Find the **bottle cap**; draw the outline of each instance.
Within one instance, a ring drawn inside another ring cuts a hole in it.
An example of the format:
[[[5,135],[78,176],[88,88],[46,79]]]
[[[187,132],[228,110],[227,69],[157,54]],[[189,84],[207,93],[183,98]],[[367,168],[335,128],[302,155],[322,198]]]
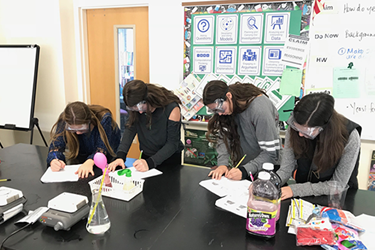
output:
[[[260,172],[258,176],[258,179],[265,180],[269,180],[271,176],[270,175],[268,172]]]
[[[132,175],[131,174],[131,170],[130,169],[126,169],[129,171],[126,171],[126,177],[131,177]]]
[[[270,171],[273,171],[274,169],[274,165],[271,163],[263,163],[263,169]]]

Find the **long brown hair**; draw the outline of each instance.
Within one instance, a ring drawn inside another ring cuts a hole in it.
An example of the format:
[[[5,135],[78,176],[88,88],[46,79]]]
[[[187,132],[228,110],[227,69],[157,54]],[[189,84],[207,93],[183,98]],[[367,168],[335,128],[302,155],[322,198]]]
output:
[[[180,99],[172,92],[161,86],[158,86],[154,84],[147,84],[140,80],[133,80],[127,83],[126,83],[123,89],[123,97],[124,101],[127,106],[131,107],[137,104],[142,101],[146,101],[147,105],[147,110],[146,112],[148,121],[146,126],[151,127],[152,119],[151,108],[163,108],[169,104],[175,102],[181,104]],[[129,115],[127,126],[130,127],[133,123],[137,121],[137,111],[128,111]]]
[[[323,129],[317,137],[315,138],[316,146],[313,140],[299,136],[299,132],[289,128],[290,136],[290,144],[297,159],[302,158],[307,158],[312,159],[314,164],[318,167],[318,172],[323,172],[334,166],[336,162],[340,159],[342,155],[349,136],[346,127],[347,119],[334,110],[334,98],[328,94],[322,93],[314,93],[305,96],[298,102],[294,109],[293,114],[294,118],[298,124],[310,127],[323,127]]]
[[[53,126],[50,133],[52,146],[59,136],[63,136],[63,138],[69,150],[66,154],[68,159],[77,158],[79,151],[79,143],[78,138],[76,133],[72,133],[65,130],[66,124],[73,125],[80,125],[88,123],[98,127],[100,137],[111,155],[115,157],[115,153],[110,145],[105,131],[100,122],[106,113],[112,114],[110,110],[99,105],[86,105],[85,103],[77,101],[68,104],[65,109],[60,115],[57,121]],[[118,129],[117,123],[112,119],[112,126],[113,130]],[[63,128],[60,126],[64,126]]]
[[[207,139],[211,141],[211,136],[218,137],[223,140],[227,149],[230,154],[232,165],[235,165],[240,159],[242,154],[239,135],[237,131],[237,125],[235,121],[234,116],[246,110],[251,103],[257,96],[262,94],[268,97],[263,90],[251,84],[237,82],[237,83],[228,86],[225,82],[219,80],[209,81],[205,87],[203,93],[203,101],[205,105],[208,105],[214,103],[216,99],[220,98],[227,99],[226,94],[229,91],[232,95],[233,110],[231,115],[222,115],[214,114],[208,122],[208,131],[206,135]]]

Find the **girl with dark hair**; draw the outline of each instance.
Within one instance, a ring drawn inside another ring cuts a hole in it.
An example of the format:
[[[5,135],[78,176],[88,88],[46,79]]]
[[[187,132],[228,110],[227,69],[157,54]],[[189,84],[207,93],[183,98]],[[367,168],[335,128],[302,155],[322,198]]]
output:
[[[134,80],[125,84],[123,91],[123,98],[129,113],[129,119],[121,143],[117,152],[117,159],[109,165],[109,170],[114,171],[118,165],[125,169],[125,163],[128,151],[135,136],[137,133],[142,154],[142,158],[135,161],[132,165],[139,171],[146,171],[155,167],[161,164],[181,164],[181,152],[183,145],[180,139],[181,129],[180,99],[172,92],[163,87],[152,84],[147,84],[140,80]]]
[[[53,126],[51,132],[51,142],[47,159],[47,163],[51,166],[52,171],[59,171],[65,167],[65,156],[72,163],[83,163],[76,172],[81,178],[88,177],[89,173],[94,174],[93,169],[94,163],[93,158],[96,152],[102,152],[109,158],[114,157],[120,142],[121,132],[116,122],[112,119],[112,115],[109,109],[103,107],[98,105],[87,105],[82,102],[74,102],[68,104],[65,109],[60,115],[57,121]],[[69,151],[65,152],[66,147]]]
[[[329,195],[329,181],[337,181],[344,186],[348,184],[350,188],[358,189],[358,183],[357,179],[359,159],[361,127],[338,113],[334,109],[334,98],[328,94],[322,93],[315,93],[304,96],[296,105],[293,112],[287,122],[289,126],[285,136],[285,140],[280,169],[276,172],[281,178],[284,185],[292,175],[298,184],[282,187],[282,199],[293,197]]]
[[[208,130],[207,137],[210,141],[210,136],[215,136],[218,140],[217,150],[218,156],[217,168],[208,174],[215,179],[220,179],[223,174],[229,179],[238,180],[248,178],[250,173],[255,174],[262,169],[263,163],[268,162],[275,164],[278,162],[280,146],[280,141],[278,127],[279,116],[276,109],[264,91],[251,84],[238,83],[227,86],[226,82],[215,80],[208,83],[205,87],[203,93],[203,99],[204,103],[211,111],[215,113],[208,123]],[[246,155],[239,168],[234,168],[245,154]]]

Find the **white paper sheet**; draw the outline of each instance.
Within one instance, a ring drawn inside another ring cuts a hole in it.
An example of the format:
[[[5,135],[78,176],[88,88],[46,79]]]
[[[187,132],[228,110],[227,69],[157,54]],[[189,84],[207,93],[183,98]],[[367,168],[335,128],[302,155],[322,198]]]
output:
[[[375,226],[374,228],[375,222],[375,217],[370,215],[362,214],[360,215],[355,217],[353,221],[355,224],[365,229],[365,232],[363,232],[359,233],[359,237],[362,242],[366,247],[368,249],[375,249],[375,244],[374,240],[375,236]]]
[[[18,221],[14,223],[16,224],[19,223],[28,223],[32,224],[36,222],[42,214],[43,214],[50,209],[47,207],[40,207],[33,211],[29,211],[29,214]]]
[[[154,169],[149,170],[145,172],[141,172],[137,170],[133,167],[130,167],[132,168],[128,168],[132,171],[132,175],[133,179],[143,179],[158,175],[162,174],[162,172],[154,168]]]
[[[215,203],[216,206],[233,213],[240,216],[244,218],[247,218],[247,204],[249,197],[248,193],[247,195],[241,193],[241,195],[229,195],[225,197],[218,199]]]
[[[49,166],[48,168],[41,178],[41,182],[45,183],[64,182],[73,182],[78,181],[79,178],[77,174],[75,174],[75,173],[81,165],[82,164],[77,164],[79,165],[66,165],[64,169],[57,172],[53,172]]]
[[[210,191],[221,197],[232,194],[235,195],[242,195],[240,194],[247,195],[248,193],[248,189],[251,183],[250,181],[246,180],[237,181],[233,180],[230,180],[225,177],[223,177],[219,180],[212,179],[201,181],[199,184]]]

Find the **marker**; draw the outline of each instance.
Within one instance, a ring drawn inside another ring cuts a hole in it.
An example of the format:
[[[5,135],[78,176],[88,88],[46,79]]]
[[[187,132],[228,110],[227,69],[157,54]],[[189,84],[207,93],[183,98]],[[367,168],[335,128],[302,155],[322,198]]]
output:
[[[245,154],[240,161],[239,161],[235,167],[236,168],[239,166],[246,156],[246,154]]]
[[[140,153],[139,159],[141,159],[143,151],[142,149]]]
[[[254,178],[251,172],[249,172],[250,177],[253,182],[254,180]]]
[[[0,179],[0,182],[11,181],[11,179]]]

